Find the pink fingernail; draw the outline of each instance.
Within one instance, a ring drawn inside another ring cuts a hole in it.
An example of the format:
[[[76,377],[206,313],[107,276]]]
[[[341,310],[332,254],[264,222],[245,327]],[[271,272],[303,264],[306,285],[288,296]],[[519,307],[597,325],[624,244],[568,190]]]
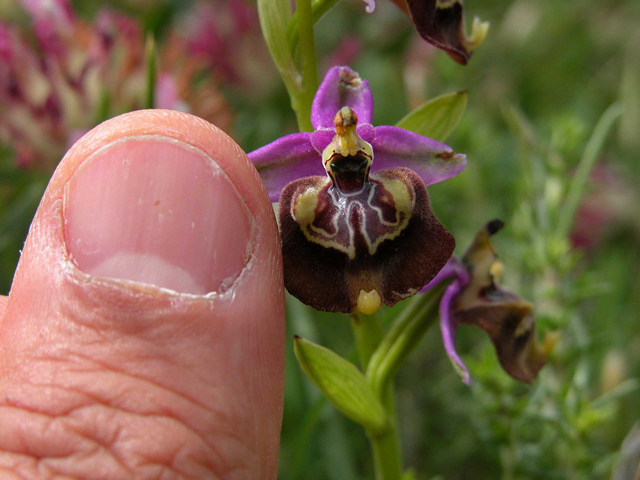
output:
[[[232,284],[244,267],[250,253],[253,231],[253,218],[231,182],[217,164],[203,152],[177,140],[159,136],[142,136],[122,140],[101,149],[84,162],[67,184],[64,201],[65,239],[69,254],[79,269],[90,275],[128,280],[170,289],[183,293],[200,294],[223,291]]]

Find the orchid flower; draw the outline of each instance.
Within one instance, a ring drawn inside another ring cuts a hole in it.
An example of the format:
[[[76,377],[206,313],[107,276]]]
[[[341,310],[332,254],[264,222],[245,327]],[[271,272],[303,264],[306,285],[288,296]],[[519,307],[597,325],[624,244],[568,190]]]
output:
[[[485,225],[477,234],[472,244],[460,262],[454,256],[432,281],[420,291],[426,292],[446,278],[456,277],[446,289],[440,304],[440,315],[441,329],[445,350],[465,384],[471,384],[469,371],[459,356],[455,346],[455,337],[458,324],[476,325],[488,333],[496,349],[499,361],[506,372],[515,379],[528,383],[533,381],[544,364],[554,342],[553,335],[547,336],[542,343],[538,343],[535,332],[535,323],[532,313],[533,305],[496,283],[503,270],[502,264],[496,260],[497,255],[490,243],[490,236],[499,231],[505,224],[499,220],[493,220]]]
[[[289,135],[248,154],[260,173],[272,201],[280,200],[279,215],[283,246],[285,285],[290,293],[305,303],[323,311],[372,313],[383,304],[391,305],[416,293],[440,271],[452,254],[456,242],[433,215],[425,186],[453,177],[463,170],[466,164],[465,156],[455,153],[446,145],[403,129],[391,126],[372,127],[373,99],[368,83],[348,67],[340,66],[330,69],[319,88],[312,104],[311,121],[315,131]]]

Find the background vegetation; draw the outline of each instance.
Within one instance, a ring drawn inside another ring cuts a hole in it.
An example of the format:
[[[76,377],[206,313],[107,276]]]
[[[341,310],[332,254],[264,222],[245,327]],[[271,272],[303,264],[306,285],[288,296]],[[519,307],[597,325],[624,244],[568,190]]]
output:
[[[447,359],[437,329],[431,330],[398,379],[398,401],[406,463],[415,467],[417,479],[597,479],[628,480],[640,478],[640,315],[640,3],[636,0],[468,0],[465,5],[468,20],[475,15],[492,22],[488,37],[464,68],[420,40],[406,16],[389,1],[379,0],[376,11],[369,16],[358,0],[344,0],[316,25],[321,75],[333,64],[348,64],[370,82],[376,102],[374,124],[392,124],[421,102],[443,93],[468,89],[469,103],[462,121],[447,143],[468,156],[469,164],[463,175],[429,188],[434,211],[456,238],[461,254],[480,225],[497,216],[508,226],[493,242],[506,266],[504,283],[535,304],[539,331],[560,331],[559,342],[537,381],[531,387],[517,383],[502,372],[488,338],[478,330],[463,328],[457,343],[474,381],[471,389],[462,384]],[[110,69],[123,68],[122,75],[84,87],[81,115],[56,117],[45,126],[38,124],[48,112],[29,110],[34,120],[11,126],[19,100],[0,92],[0,293],[7,294],[28,226],[53,168],[74,136],[113,115],[144,106],[144,31],[156,36],[160,78],[175,87],[173,97],[156,87],[155,102],[201,115],[226,129],[247,152],[297,129],[285,91],[261,42],[254,3],[237,0],[202,2],[128,0],[97,2],[76,0],[74,7],[88,34],[101,28],[97,20],[106,6],[131,17],[139,29],[108,58]],[[280,477],[287,480],[350,480],[372,478],[365,434],[328,404],[301,373],[288,343]],[[298,334],[354,359],[351,334],[346,316],[314,313],[289,297],[288,337]],[[616,101],[625,109],[607,139],[587,183],[586,193],[569,228],[563,228],[564,199],[600,115]],[[34,19],[18,1],[0,0],[0,19],[11,28],[20,31],[36,58],[51,56],[34,33]],[[378,313],[387,323],[402,305]],[[6,64],[0,40],[0,89]],[[124,32],[122,25],[109,27],[117,40]],[[129,54],[139,63],[123,67],[121,61]],[[133,82],[123,94],[117,82]],[[52,144],[38,141],[52,134]]]

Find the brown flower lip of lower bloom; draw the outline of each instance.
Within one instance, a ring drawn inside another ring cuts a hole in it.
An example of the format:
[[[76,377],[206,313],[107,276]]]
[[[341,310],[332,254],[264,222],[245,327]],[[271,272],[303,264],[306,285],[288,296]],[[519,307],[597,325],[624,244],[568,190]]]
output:
[[[522,382],[531,383],[545,363],[553,342],[552,336],[547,341],[539,343],[536,336],[533,312],[533,305],[497,283],[503,268],[501,263],[496,260],[497,255],[490,242],[490,237],[501,229],[504,223],[498,219],[488,223],[477,235],[462,260],[463,264],[469,273],[470,279],[469,283],[463,287],[452,305],[452,314],[456,322],[475,325],[487,332],[496,350],[499,361],[506,372],[514,378]]]

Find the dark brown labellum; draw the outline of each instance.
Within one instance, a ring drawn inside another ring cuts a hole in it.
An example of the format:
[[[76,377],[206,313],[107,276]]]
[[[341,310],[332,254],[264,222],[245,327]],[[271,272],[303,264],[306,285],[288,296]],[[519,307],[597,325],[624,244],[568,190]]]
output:
[[[407,168],[393,168],[376,171],[361,187],[350,181],[349,172],[359,171],[360,165],[356,157],[343,159],[347,174],[340,176],[346,183],[336,188],[328,177],[308,177],[292,182],[285,187],[280,198],[280,218],[283,247],[285,286],[295,297],[319,310],[350,313],[357,309],[362,310],[359,299],[374,297],[386,305],[393,305],[398,301],[414,294],[436,275],[453,253],[455,240],[438,221],[431,210],[426,188],[417,174]]]

